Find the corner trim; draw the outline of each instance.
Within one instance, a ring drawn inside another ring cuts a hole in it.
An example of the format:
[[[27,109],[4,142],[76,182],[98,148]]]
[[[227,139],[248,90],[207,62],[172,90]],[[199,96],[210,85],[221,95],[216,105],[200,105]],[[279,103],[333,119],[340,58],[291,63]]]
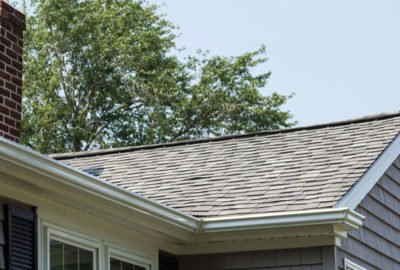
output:
[[[353,262],[346,258],[344,260],[344,270],[367,270],[366,268],[362,267],[359,265]]]

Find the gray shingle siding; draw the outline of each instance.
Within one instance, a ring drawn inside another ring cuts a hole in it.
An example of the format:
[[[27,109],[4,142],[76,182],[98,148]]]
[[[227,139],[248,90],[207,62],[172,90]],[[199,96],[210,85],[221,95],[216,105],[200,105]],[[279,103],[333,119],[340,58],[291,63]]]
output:
[[[323,251],[326,249],[333,250],[329,247],[317,247],[313,248],[292,249],[263,251],[246,252],[219,254],[197,255],[188,255],[179,257],[179,270],[217,270],[221,269],[228,270],[251,270],[255,269],[272,270],[330,270],[330,268],[324,268],[323,265],[324,261],[330,261],[323,257],[329,253]]]
[[[359,230],[349,232],[347,239],[342,240],[342,244],[337,251],[339,269],[343,269],[343,264],[344,258],[347,258],[368,269],[368,270],[381,269],[389,270],[400,269],[400,160],[398,158],[377,183],[356,209],[356,211],[362,214],[366,217],[363,227]]]
[[[5,220],[4,211],[4,202],[3,202],[0,197],[0,269],[5,269],[5,230],[4,232],[5,227],[4,220]]]

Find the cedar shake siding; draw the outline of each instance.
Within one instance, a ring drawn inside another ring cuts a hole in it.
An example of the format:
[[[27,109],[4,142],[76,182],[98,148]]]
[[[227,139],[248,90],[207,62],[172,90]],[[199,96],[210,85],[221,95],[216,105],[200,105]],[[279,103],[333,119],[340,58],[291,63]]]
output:
[[[0,197],[0,269],[5,269],[5,244],[6,246],[5,237],[5,232],[4,227],[5,229],[5,224],[4,219],[5,221],[4,208],[4,203]]]
[[[243,270],[255,270],[259,269],[266,270],[333,270],[332,266],[334,265],[333,258],[333,247],[316,247],[314,248],[291,249],[247,252],[203,255],[188,255],[179,257],[179,270],[217,270],[221,269],[228,270],[234,270],[238,269]]]
[[[25,16],[4,1],[0,0],[0,135],[8,139],[18,142],[20,137],[21,117],[22,87],[22,63],[23,41],[23,32],[25,28]]]
[[[390,270],[400,269],[400,158],[397,159],[355,210],[366,217],[363,226],[360,230],[348,232],[348,239],[343,239],[341,245],[337,250],[339,269],[344,269],[343,262],[345,257],[369,270],[381,269]]]

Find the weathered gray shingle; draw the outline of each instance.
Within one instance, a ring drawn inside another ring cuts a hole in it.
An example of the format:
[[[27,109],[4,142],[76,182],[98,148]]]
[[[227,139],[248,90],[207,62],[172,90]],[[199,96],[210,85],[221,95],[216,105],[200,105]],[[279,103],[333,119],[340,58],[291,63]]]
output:
[[[333,207],[364,173],[400,131],[400,115],[396,114],[312,127],[221,138],[146,147],[135,147],[110,150],[56,155],[55,157],[74,167],[88,172],[114,184],[189,214],[197,216],[216,216],[283,211],[302,210]]]

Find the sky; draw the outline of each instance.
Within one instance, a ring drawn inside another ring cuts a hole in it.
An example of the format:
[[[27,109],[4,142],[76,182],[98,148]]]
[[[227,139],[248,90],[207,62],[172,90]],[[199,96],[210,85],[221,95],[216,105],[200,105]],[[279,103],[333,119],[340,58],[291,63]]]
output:
[[[204,0],[147,0],[151,3],[160,5],[159,13],[164,13],[167,19],[180,28],[176,46],[186,48],[182,56],[193,53],[198,49],[209,50],[212,55],[236,56],[257,49],[264,44],[267,48],[268,62],[258,68],[255,72],[273,72],[266,88],[261,90],[263,94],[268,95],[274,91],[284,95],[295,94],[282,109],[291,111],[298,126],[302,126],[344,120],[380,113],[400,111],[400,0]]]
[[[266,88],[261,90],[266,96],[273,91],[283,94],[296,94],[283,108],[291,111],[300,126],[350,119],[379,113],[400,111],[400,1],[394,0],[243,0],[150,0],[150,3],[161,4],[160,12],[165,13],[168,20],[180,27],[177,45],[186,48],[185,53],[192,53],[198,49],[208,50],[213,54],[231,56],[258,49],[262,44],[266,45],[269,61],[255,72],[271,71],[272,75]]]

